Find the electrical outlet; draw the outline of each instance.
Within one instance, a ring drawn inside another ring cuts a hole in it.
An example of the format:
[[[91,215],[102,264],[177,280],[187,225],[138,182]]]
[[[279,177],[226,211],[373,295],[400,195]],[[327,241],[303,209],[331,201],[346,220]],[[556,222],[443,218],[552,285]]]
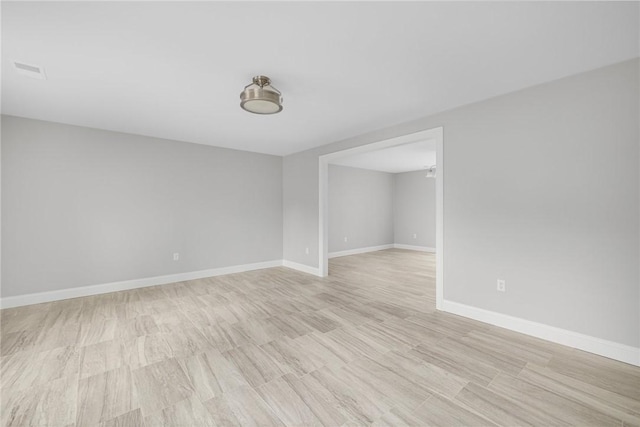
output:
[[[415,232],[413,235],[413,239],[417,239],[417,235]]]
[[[497,291],[502,292],[506,292],[506,284],[505,280],[501,279],[498,279],[497,282]]]
[[[308,256],[309,252],[309,248],[307,248],[309,247],[305,248],[305,254],[307,254]]]
[[[348,239],[345,235],[344,240],[344,242],[348,242]]]
[[[180,254],[178,253],[174,253],[173,255],[173,259],[174,261],[178,261],[180,257]]]

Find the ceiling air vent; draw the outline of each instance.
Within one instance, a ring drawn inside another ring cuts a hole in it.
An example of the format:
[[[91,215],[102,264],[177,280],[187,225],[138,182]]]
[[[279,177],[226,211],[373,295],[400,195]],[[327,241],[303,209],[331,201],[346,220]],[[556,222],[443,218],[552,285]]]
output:
[[[24,63],[24,62],[14,60],[13,63],[14,67],[18,73],[32,78],[39,79],[47,79],[43,68],[39,66]]]

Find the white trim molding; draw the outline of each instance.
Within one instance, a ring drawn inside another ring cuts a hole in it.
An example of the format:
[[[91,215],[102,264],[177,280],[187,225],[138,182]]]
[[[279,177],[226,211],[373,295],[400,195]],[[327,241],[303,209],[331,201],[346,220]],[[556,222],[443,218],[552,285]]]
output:
[[[425,252],[436,253],[436,248],[430,247],[411,245],[401,244],[397,244],[397,243],[392,246],[397,249],[401,249],[417,251]]]
[[[346,256],[359,254],[372,252],[394,248],[396,246],[393,244],[388,244],[384,245],[374,246],[368,247],[358,248],[342,251],[328,253],[328,258],[333,258]]]
[[[435,181],[436,191],[436,309],[441,311],[444,299],[444,254],[445,232],[444,209],[444,197],[445,199],[444,187],[445,167],[446,163],[444,153],[444,131],[442,127],[436,128],[436,151],[437,169]]]
[[[282,266],[316,276],[320,276],[319,269],[287,260],[275,260],[263,262],[189,272],[144,278],[71,288],[0,298],[0,308],[3,309],[75,298],[141,288],[178,282],[238,273]]]
[[[630,364],[640,366],[640,348],[634,347],[563,329],[523,319],[443,299],[442,311],[462,316],[517,332],[578,349]]]
[[[309,274],[320,277],[322,277],[318,268],[294,262],[293,261],[283,260],[281,265],[288,268]]]
[[[387,244],[383,245],[358,248],[343,251],[331,252],[327,254],[329,259],[333,258],[353,255],[366,253],[390,249],[400,249],[432,253],[436,253],[436,248],[430,247],[393,243],[395,244]]]
[[[217,276],[283,266],[283,260],[274,260],[263,262],[240,265],[175,274],[144,278],[108,283],[56,290],[52,291],[0,298],[0,308],[9,308],[35,304],[94,295],[153,286]]]

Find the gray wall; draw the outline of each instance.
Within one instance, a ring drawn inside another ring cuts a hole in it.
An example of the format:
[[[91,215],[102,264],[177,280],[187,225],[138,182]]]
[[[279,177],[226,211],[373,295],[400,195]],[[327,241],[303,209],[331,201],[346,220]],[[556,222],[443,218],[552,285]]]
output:
[[[318,266],[318,156],[324,154],[438,126],[444,127],[444,255],[445,299],[633,346],[639,346],[640,304],[640,242],[639,63],[636,59],[559,80],[289,156],[284,159],[284,259],[314,267]],[[507,293],[497,294],[496,278],[506,279]],[[310,254],[305,256],[304,247],[310,247]]]
[[[2,293],[4,297],[132,279],[282,259],[282,158],[272,156],[12,117],[2,116]],[[173,252],[180,252],[180,261],[172,261]]]
[[[329,239],[329,252],[336,252],[360,248],[390,244],[394,243],[393,206],[394,174],[335,165],[329,165],[328,185]],[[343,241],[347,236],[347,242]]]
[[[394,231],[394,243],[401,244],[426,247],[436,249],[436,208],[435,179],[427,178],[425,170],[394,174],[394,217],[393,221]]]

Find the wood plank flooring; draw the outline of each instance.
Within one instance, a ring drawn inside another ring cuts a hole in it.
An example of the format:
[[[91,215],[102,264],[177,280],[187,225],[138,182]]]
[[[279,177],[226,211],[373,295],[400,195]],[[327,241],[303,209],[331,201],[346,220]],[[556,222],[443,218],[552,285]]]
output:
[[[640,426],[640,368],[632,366],[456,316],[435,311],[435,255],[394,249],[330,260],[330,278],[319,279],[284,267],[10,309],[1,311],[1,421],[3,426],[390,426],[515,425]]]

